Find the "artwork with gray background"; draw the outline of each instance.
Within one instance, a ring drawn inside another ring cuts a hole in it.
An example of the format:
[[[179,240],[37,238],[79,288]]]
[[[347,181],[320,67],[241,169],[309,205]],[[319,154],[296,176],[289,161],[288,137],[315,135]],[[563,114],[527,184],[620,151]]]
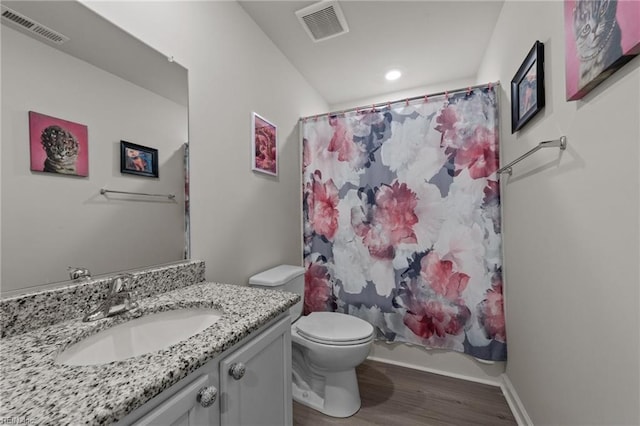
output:
[[[115,26],[78,2],[37,2],[3,1],[2,34],[2,138],[1,287],[3,295],[15,294],[30,288],[68,280],[67,266],[83,266],[95,275],[176,261],[185,258],[184,145],[188,141],[187,70]],[[88,178],[70,178],[29,171],[29,135],[28,114],[30,110],[88,125],[90,174]],[[119,152],[121,139],[159,149],[160,178],[151,180],[120,173]],[[69,40],[59,45],[36,35],[5,19],[5,7],[66,36]],[[100,188],[147,193],[176,194],[175,199],[114,194],[100,195]]]

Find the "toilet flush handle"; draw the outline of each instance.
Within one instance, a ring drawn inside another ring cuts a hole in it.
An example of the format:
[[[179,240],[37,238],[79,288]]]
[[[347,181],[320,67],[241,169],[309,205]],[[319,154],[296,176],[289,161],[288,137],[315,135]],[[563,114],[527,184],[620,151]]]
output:
[[[244,375],[246,371],[246,367],[243,363],[239,362],[238,363],[234,363],[230,365],[229,371],[229,375],[230,375],[236,380],[240,380]]]

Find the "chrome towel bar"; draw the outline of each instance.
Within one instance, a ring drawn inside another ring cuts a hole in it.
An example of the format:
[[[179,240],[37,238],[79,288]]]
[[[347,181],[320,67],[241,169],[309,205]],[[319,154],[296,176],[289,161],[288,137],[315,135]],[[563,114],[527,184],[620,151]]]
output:
[[[566,149],[567,143],[567,139],[565,135],[556,140],[546,141],[541,142],[535,147],[521,156],[504,166],[497,170],[498,175],[505,172],[512,176],[512,166],[518,163],[526,158],[530,156],[534,153],[543,148],[558,147],[562,151]]]
[[[135,192],[124,191],[110,190],[104,188],[100,189],[100,195],[104,195],[107,193],[116,193],[120,194],[137,195],[155,197],[165,197],[171,200],[175,199],[175,195],[173,194],[154,194]]]

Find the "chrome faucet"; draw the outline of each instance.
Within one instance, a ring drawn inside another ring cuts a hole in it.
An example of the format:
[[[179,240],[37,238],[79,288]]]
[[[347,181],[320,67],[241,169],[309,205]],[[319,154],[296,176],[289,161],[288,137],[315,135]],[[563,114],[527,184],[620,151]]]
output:
[[[73,280],[86,279],[91,278],[91,274],[89,270],[86,268],[69,266],[68,268],[70,279]]]
[[[130,288],[130,282],[133,276],[129,274],[121,274],[112,278],[110,285],[110,290],[106,300],[99,304],[97,308],[86,314],[82,321],[87,322],[94,321],[120,314],[125,312],[134,310],[139,306]]]

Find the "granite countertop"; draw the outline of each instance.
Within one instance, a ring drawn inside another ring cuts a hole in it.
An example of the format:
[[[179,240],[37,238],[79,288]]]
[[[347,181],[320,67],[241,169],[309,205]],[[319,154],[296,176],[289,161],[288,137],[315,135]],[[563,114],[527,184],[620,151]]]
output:
[[[300,299],[296,294],[233,285],[213,283],[200,283],[139,300],[142,314],[191,307],[211,307],[223,312],[223,316],[214,324],[202,332],[165,349],[125,360],[95,366],[67,366],[54,363],[56,355],[64,349],[88,336],[133,318],[130,313],[90,323],[83,323],[80,317],[0,340],[0,355],[2,376],[0,394],[0,419],[22,419],[32,424],[106,424],[119,420],[244,338],[284,312]]]

